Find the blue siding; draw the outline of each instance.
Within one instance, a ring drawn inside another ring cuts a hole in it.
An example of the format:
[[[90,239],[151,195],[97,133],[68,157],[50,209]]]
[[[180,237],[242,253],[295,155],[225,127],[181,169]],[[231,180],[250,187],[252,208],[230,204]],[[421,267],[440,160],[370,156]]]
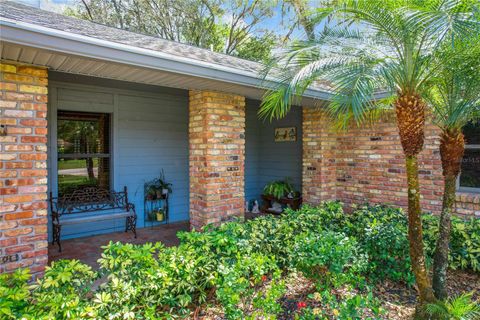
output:
[[[143,197],[143,182],[157,177],[163,167],[167,180],[173,183],[173,192],[170,199],[170,221],[189,220],[188,116],[188,93],[184,90],[165,88],[80,76],[69,75],[52,72],[50,76],[49,95],[49,125],[56,126],[56,109],[113,113],[113,180],[115,189],[120,190],[125,184],[128,188],[130,200],[136,204],[138,217],[138,224],[140,228],[144,226]],[[264,185],[270,181],[290,177],[297,189],[301,190],[302,146],[302,116],[300,107],[295,107],[284,119],[270,123],[258,120],[257,113],[259,101],[247,100],[246,117],[245,195],[247,200],[259,199]],[[123,230],[126,222],[122,220],[83,224],[65,227],[62,235],[64,239]],[[50,127],[48,170],[50,191],[56,192],[56,146],[54,128]],[[297,142],[274,143],[274,127],[288,127],[297,126]]]
[[[54,127],[57,109],[111,113],[113,126],[113,162],[112,171],[113,185],[116,190],[120,190],[127,185],[129,192],[129,200],[136,205],[138,218],[137,225],[140,229],[144,224],[143,183],[159,176],[162,167],[168,180],[173,184],[173,191],[169,201],[171,222],[189,219],[188,113],[188,92],[184,90],[139,85],[116,81],[58,74],[54,74],[50,77],[49,122]],[[125,219],[119,219],[114,221],[81,224],[63,227],[62,235],[64,239],[125,230]],[[55,134],[52,134],[49,145],[50,154],[49,163],[50,177],[49,184],[51,191],[56,191],[56,175],[54,162],[56,157]]]
[[[118,172],[118,180],[115,184],[119,186],[127,185],[131,191],[131,198],[139,209],[138,213],[143,217],[143,183],[159,175],[163,167],[167,180],[173,184],[173,192],[169,200],[170,208],[170,221],[188,220],[189,200],[188,137],[188,102],[187,97],[167,97],[152,98],[124,95],[119,95],[118,118],[118,137],[117,141],[118,147],[117,163],[115,167]],[[138,225],[143,226],[143,218],[142,222]]]
[[[297,190],[301,191],[302,169],[302,111],[301,107],[293,107],[286,117],[280,120],[276,120],[272,122],[258,120],[257,113],[260,102],[247,99],[246,116],[246,148],[245,171],[245,195],[247,200],[259,199],[264,187],[269,181],[290,178]],[[297,142],[274,142],[274,131],[276,127],[290,127],[294,125],[297,129]]]
[[[258,199],[261,192],[259,169],[261,141],[261,122],[258,120],[257,115],[258,101],[247,100],[246,105],[245,151],[245,199],[249,201],[254,199]]]

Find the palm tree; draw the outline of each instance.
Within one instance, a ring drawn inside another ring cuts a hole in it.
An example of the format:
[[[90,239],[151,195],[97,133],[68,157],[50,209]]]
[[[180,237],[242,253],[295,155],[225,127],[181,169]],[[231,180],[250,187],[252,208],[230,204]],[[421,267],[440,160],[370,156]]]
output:
[[[435,122],[441,130],[440,152],[443,170],[444,182],[443,206],[440,218],[439,229],[439,236],[434,254],[433,275],[433,289],[437,298],[443,300],[447,298],[445,283],[448,264],[448,258],[451,222],[451,214],[454,208],[456,189],[456,181],[461,169],[461,162],[464,151],[464,137],[462,131],[464,126],[480,117],[480,36],[475,39],[469,39],[469,41],[455,41],[451,44],[446,44],[446,48],[437,55],[439,69],[437,76],[431,80],[432,86],[427,100],[432,107]]]
[[[351,119],[359,123],[368,119],[367,115],[379,109],[379,105],[394,105],[401,144],[405,155],[408,187],[408,233],[412,266],[418,287],[420,304],[436,301],[425,263],[421,217],[417,156],[423,148],[425,116],[427,106],[423,97],[427,89],[428,82],[435,73],[434,55],[449,34],[461,38],[467,34],[476,31],[478,27],[471,15],[469,1],[439,0],[402,0],[343,0],[333,7],[318,10],[319,17],[334,16],[335,26],[328,28],[313,42],[298,42],[277,59],[278,63],[269,67],[270,73],[280,74],[280,85],[268,93],[264,98],[259,113],[260,117],[273,119],[285,116],[295,99],[320,78],[328,85],[333,93],[328,109],[338,122],[346,126]],[[380,99],[379,88],[383,89],[385,98]]]
[[[472,301],[472,293],[468,294],[464,294],[454,298],[446,301],[440,301],[436,303],[428,304],[425,307],[426,313],[435,319],[442,320],[463,320],[478,319],[480,316],[480,306],[473,302]]]

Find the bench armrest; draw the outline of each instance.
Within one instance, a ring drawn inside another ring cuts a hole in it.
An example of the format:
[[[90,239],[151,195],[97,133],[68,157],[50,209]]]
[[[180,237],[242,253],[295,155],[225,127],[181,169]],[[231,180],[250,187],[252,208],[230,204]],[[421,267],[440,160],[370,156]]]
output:
[[[136,217],[135,205],[133,203],[127,202],[126,210],[130,212],[131,211],[133,212]]]

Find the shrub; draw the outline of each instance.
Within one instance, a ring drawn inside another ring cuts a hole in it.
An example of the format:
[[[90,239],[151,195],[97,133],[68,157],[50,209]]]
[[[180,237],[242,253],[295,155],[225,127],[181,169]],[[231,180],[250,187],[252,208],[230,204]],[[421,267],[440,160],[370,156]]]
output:
[[[345,230],[347,234],[357,239],[361,248],[369,256],[369,275],[372,280],[382,280],[388,278],[397,281],[401,280],[413,286],[415,280],[411,268],[409,252],[409,245],[407,236],[407,218],[400,209],[378,206],[362,207],[346,217],[348,228]]]
[[[480,306],[476,303],[472,301],[472,293],[470,293],[451,298],[445,301],[439,301],[435,303],[425,305],[425,311],[427,315],[434,319],[443,320],[459,320],[480,319]]]
[[[450,244],[449,267],[453,269],[470,269],[479,272],[480,270],[480,219],[476,218],[471,218],[468,220],[463,220],[458,217],[452,217],[452,226]],[[424,238],[426,246],[426,251],[429,256],[433,256],[433,252],[435,247],[438,236],[438,217],[431,215],[423,215],[424,229]]]
[[[87,297],[91,289],[91,286],[97,277],[97,273],[91,270],[91,268],[81,263],[77,260],[63,260],[52,263],[51,267],[47,267],[43,278],[36,284],[29,287],[26,281],[31,278],[28,270],[18,270],[11,274],[4,274],[0,275],[0,314],[1,318],[20,319],[75,319],[91,317],[95,317],[95,310],[89,306]]]
[[[359,275],[365,268],[365,262],[359,252],[356,241],[342,234],[329,231],[326,231],[318,234],[308,233],[302,233],[296,237],[293,253],[293,259],[298,270],[302,271],[307,277],[314,279],[318,282],[322,282],[328,285],[332,284],[336,286],[340,285],[346,282],[353,282],[352,279],[355,275]],[[360,279],[355,278],[356,282]]]
[[[372,206],[367,205],[359,208],[350,214],[344,214],[337,206],[338,202],[324,203],[320,208],[304,207],[296,214],[318,212],[319,220],[329,220],[321,222],[325,230],[343,231],[347,236],[356,238],[359,246],[369,257],[369,277],[375,280],[389,278],[396,281],[404,281],[409,284],[414,284],[414,277],[410,266],[409,247],[407,235],[407,217],[401,209],[378,205]],[[453,269],[470,269],[474,271],[480,271],[480,219],[474,218],[467,220],[463,220],[457,217],[453,217],[450,247],[449,266]],[[430,214],[424,214],[422,218],[424,223],[424,241],[428,264],[431,261],[438,236],[438,217]]]
[[[159,244],[147,244],[139,246],[130,244],[110,243],[99,261],[103,272],[108,275],[108,281],[102,286],[97,298],[97,302],[100,315],[105,317],[121,310],[120,315],[136,314],[164,316],[171,314],[188,314],[192,305],[199,305],[205,302],[208,293],[214,285],[216,273],[216,259],[207,252],[203,252],[187,244],[176,247],[166,248]]]
[[[280,280],[281,272],[274,260],[261,254],[256,253],[249,255],[239,256],[234,262],[224,261],[219,265],[219,276],[217,282],[216,296],[218,300],[224,308],[225,314],[228,319],[253,319],[266,318],[270,315],[278,313],[281,309],[277,300],[284,294],[284,285]],[[261,287],[267,280],[267,274],[271,274],[271,282],[266,286]],[[249,310],[248,306],[254,307]]]
[[[19,319],[24,314],[24,310],[28,308],[31,294],[26,281],[31,277],[27,269],[18,269],[12,274],[0,274],[0,318],[5,319]]]
[[[98,319],[171,318],[186,317],[202,306],[214,302],[221,306],[228,319],[272,318],[282,310],[278,302],[285,289],[281,274],[295,268],[317,282],[317,286],[327,310],[338,312],[340,318],[353,318],[367,306],[374,312],[376,307],[363,277],[376,280],[386,278],[412,283],[406,233],[407,219],[400,210],[377,206],[363,207],[350,214],[344,214],[340,202],[327,202],[316,208],[305,206],[299,211],[289,210],[279,218],[268,216],[245,222],[230,222],[216,228],[209,227],[203,232],[179,232],[181,243],[178,247],[165,248],[161,243],[140,245],[112,243],[106,246],[99,262],[101,267],[98,272],[75,260],[54,262],[46,271],[44,277],[31,286],[26,283],[30,276],[26,270],[18,270],[10,275],[0,275],[0,317],[8,319]],[[465,221],[453,219],[451,263],[452,268],[470,268],[479,271],[479,242],[480,224],[478,220]],[[426,252],[431,255],[436,236],[438,219],[431,216],[424,216]],[[332,292],[332,287],[340,286],[357,294],[340,299]],[[94,286],[95,281],[102,283]]]

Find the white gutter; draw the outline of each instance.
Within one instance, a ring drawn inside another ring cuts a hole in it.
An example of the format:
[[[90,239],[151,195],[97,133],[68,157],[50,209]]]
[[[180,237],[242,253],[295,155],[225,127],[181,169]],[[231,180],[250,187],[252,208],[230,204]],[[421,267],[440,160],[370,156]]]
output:
[[[11,43],[73,55],[119,63],[203,78],[263,89],[273,88],[277,80],[271,77],[263,80],[254,72],[247,71],[185,57],[124,44],[72,33],[5,18],[0,18],[0,40]],[[324,100],[329,100],[332,96],[330,92],[311,89],[307,89],[303,96],[309,98]]]

